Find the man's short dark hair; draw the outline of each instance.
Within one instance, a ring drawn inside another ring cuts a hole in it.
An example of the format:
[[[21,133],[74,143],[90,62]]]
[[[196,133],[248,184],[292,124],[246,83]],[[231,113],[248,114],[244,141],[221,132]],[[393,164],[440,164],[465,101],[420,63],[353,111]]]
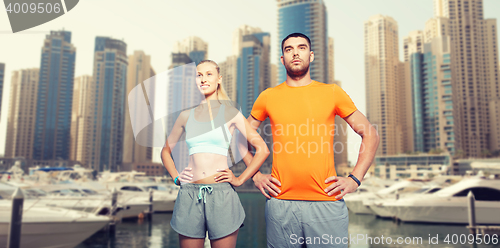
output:
[[[293,33],[291,34],[290,34],[283,39],[281,45],[282,54],[283,54],[283,50],[284,42],[290,38],[295,37],[300,37],[306,39],[308,42],[308,44],[311,51],[311,42],[309,38],[309,37],[302,33]]]

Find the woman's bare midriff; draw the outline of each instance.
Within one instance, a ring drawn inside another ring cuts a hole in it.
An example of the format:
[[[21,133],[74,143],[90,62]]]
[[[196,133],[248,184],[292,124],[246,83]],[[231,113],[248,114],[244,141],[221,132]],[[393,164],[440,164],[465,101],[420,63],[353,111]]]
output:
[[[216,171],[219,169],[228,169],[227,160],[227,156],[217,154],[209,153],[197,153],[190,156],[189,164],[188,167],[192,168],[191,174],[193,174],[192,183],[199,184],[210,184],[217,183],[214,177],[222,173]]]

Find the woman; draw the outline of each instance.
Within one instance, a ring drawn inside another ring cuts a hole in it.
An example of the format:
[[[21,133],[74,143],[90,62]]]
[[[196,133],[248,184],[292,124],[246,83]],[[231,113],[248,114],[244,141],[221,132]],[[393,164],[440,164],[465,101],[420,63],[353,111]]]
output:
[[[171,223],[172,228],[179,233],[180,247],[203,247],[207,230],[212,248],[235,247],[238,231],[243,222],[245,215],[238,196],[233,187],[238,187],[256,173],[269,154],[268,148],[258,133],[252,128],[244,117],[236,108],[229,106],[229,98],[223,89],[218,65],[214,61],[204,60],[198,64],[197,69],[196,84],[205,98],[199,106],[190,110],[183,111],[177,119],[162,151],[161,155],[163,163],[177,185],[182,184],[178,194]],[[230,139],[237,128],[256,150],[255,157],[240,176],[236,177],[228,167],[227,156]],[[183,133],[186,132],[186,140],[189,150],[189,165],[179,174],[171,157],[171,152]]]

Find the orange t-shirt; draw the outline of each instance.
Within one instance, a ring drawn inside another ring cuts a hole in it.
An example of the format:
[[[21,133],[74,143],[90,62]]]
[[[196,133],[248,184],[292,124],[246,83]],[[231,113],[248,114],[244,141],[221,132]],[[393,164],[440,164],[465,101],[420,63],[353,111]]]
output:
[[[343,118],[348,116],[357,110],[351,99],[342,88],[334,84],[327,84],[314,81],[306,86],[294,87],[288,86],[285,82],[273,88],[267,89],[261,93],[254,104],[251,114],[256,120],[263,121],[269,116],[273,138],[273,157],[272,176],[281,182],[281,193],[275,198],[287,200],[335,201],[335,195],[329,196],[323,190],[330,184],[325,184],[325,180],[331,176],[335,176],[333,139],[335,130],[335,116],[338,115]],[[334,150],[341,151],[338,143]]]

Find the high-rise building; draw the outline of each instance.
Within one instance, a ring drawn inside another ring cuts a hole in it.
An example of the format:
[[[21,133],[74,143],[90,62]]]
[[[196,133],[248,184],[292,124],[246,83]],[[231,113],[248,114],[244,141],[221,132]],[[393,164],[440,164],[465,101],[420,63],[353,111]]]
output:
[[[35,129],[33,149],[33,158],[41,160],[62,159],[68,159],[70,154],[70,129],[72,102],[72,97],[74,76],[76,49],[71,42],[71,32],[65,31],[53,31],[46,36],[42,49],[37,97]]]
[[[85,166],[89,166],[89,162],[87,154],[91,153],[91,149],[89,140],[92,136],[90,132],[91,131],[90,127],[92,126],[94,118],[91,116],[90,107],[91,94],[92,80],[93,80],[91,75],[81,75],[83,76],[76,77],[74,81],[72,111],[71,126],[70,143],[70,160],[78,161]]]
[[[262,31],[258,28],[251,28],[247,26],[241,26],[234,34],[240,37],[238,60],[237,58],[236,102],[240,105],[243,116],[249,116],[255,101],[260,93],[271,86],[270,55],[270,34]]]
[[[336,167],[342,165],[347,167],[348,161],[348,144],[347,140],[348,126],[344,119],[339,116],[335,116],[335,125],[334,142],[333,146],[334,156],[334,163]],[[341,87],[342,85],[341,81],[335,79],[334,83]]]
[[[124,139],[123,144],[123,163],[127,163],[152,162],[152,146],[147,147],[139,144],[134,137],[134,133],[132,129],[132,122],[137,122],[143,120],[138,120],[132,116],[130,114],[129,108],[136,106],[129,106],[128,101],[126,101],[125,114]],[[145,80],[155,75],[155,71],[152,68],[149,55],[147,55],[142,51],[134,51],[134,54],[128,56],[127,83],[127,87],[126,91],[127,97],[134,87],[142,84]],[[152,140],[153,137],[149,138]]]
[[[128,60],[126,52],[127,46],[125,42],[107,37],[96,37],[95,42],[93,76],[92,83],[90,88],[89,113],[92,119],[90,123],[89,132],[89,136],[85,145],[90,148],[88,153],[83,156],[88,166],[99,171],[109,170],[112,171],[118,171],[118,166],[122,163],[123,151],[124,119],[125,109],[127,72]]]
[[[197,65],[200,62],[208,58],[208,43],[204,42],[201,38],[194,36],[185,39],[181,41],[176,42],[173,49],[172,58],[172,63],[170,67],[171,68],[193,62]]]
[[[444,17],[435,17],[430,19],[426,22],[424,32],[423,31],[424,39],[424,43],[428,43],[432,42],[432,39],[436,37],[441,37],[449,35],[450,28],[449,25],[449,19]]]
[[[335,83],[334,66],[334,39],[331,37],[329,37],[328,40],[328,80],[324,82],[330,84]]]
[[[452,88],[452,81],[450,65],[450,47],[449,36],[434,37],[429,43],[424,43],[422,51],[411,54],[409,62],[411,67],[412,78],[411,85],[413,89],[414,122],[414,150],[420,152],[427,152],[440,150],[451,154],[455,154],[454,120],[453,111]]]
[[[0,114],[1,112],[2,101],[3,91],[4,78],[5,72],[5,65],[4,63],[0,63]]]
[[[397,110],[398,118],[399,125],[397,131],[397,138],[398,142],[397,146],[400,147],[398,153],[404,152],[408,152],[413,150],[413,137],[412,132],[406,131],[412,129],[412,120],[411,111],[408,110],[411,108],[411,97],[410,99],[412,89],[410,85],[406,83],[406,67],[405,62],[398,61],[396,69],[397,90],[397,101],[399,104],[396,109]]]
[[[277,78],[278,72],[278,68],[276,64],[271,63],[271,87],[273,87],[277,86],[280,82],[278,82],[278,76]]]
[[[224,89],[232,101],[236,101],[236,94],[237,90],[236,88],[237,82],[236,84],[237,76],[237,65],[238,57],[237,55],[233,55],[227,57],[226,61],[219,63],[220,69],[220,74],[222,77],[222,82]]]
[[[444,17],[448,19],[451,53],[451,70],[453,81],[453,114],[455,126],[455,148],[459,154],[471,157],[481,157],[485,152],[489,152],[492,135],[488,105],[490,101],[500,97],[499,79],[498,74],[499,70],[498,59],[498,39],[496,19],[484,19],[484,10],[483,0],[434,0],[435,17]]]
[[[404,38],[404,86],[408,88],[405,95],[406,119],[407,128],[405,129],[408,142],[408,147],[403,152],[423,151],[422,133],[417,134],[416,129],[420,131],[422,130],[422,117],[421,109],[416,107],[422,105],[420,104],[422,91],[414,92],[422,88],[416,86],[421,84],[421,75],[420,67],[415,68],[416,65],[420,66],[420,60],[414,62],[413,59],[421,59],[418,57],[414,58],[410,56],[416,53],[421,54],[423,50],[424,35],[422,31],[418,30],[419,31],[412,31],[408,36]]]
[[[404,71],[404,66],[399,60],[398,33],[398,26],[395,20],[389,16],[375,15],[365,22],[365,74],[366,88],[367,110],[367,117],[370,121],[377,129],[380,136],[380,145],[377,151],[376,155],[394,155],[405,151],[405,142],[403,133],[405,130],[406,117],[404,113],[405,108],[405,102],[400,101],[401,95],[405,95],[404,79],[401,75]]]
[[[12,72],[10,91],[10,101],[8,117],[6,138],[5,157],[23,157],[26,159],[33,159],[34,132],[35,128],[37,99],[38,95],[37,93],[39,76],[39,68],[34,68],[32,69],[26,69]]]
[[[490,122],[491,137],[490,144],[490,154],[493,155],[497,155],[499,150],[500,150],[500,98],[498,98],[490,100],[488,107],[489,108]]]
[[[348,126],[344,119],[339,116],[335,116],[335,125],[334,144],[333,148],[334,152],[334,162],[336,166],[347,166],[348,162],[348,145],[347,140]],[[324,83],[332,84],[332,83],[336,84],[340,87],[342,87],[341,81],[335,80],[334,73],[334,40],[331,36],[328,39],[328,74],[329,80]]]
[[[410,55],[414,53],[422,53],[423,49],[424,39],[424,35],[422,31],[421,30],[417,30],[409,33],[410,34],[403,39],[404,45],[404,61],[406,62],[410,60]]]
[[[310,38],[312,45],[312,50],[314,53],[314,60],[310,66],[311,79],[325,83],[333,83],[326,81],[329,79],[328,74],[328,46],[327,11],[323,0],[277,0],[278,8],[278,58],[282,57],[281,45],[281,41],[287,36],[292,33],[298,32],[306,35]],[[279,83],[286,81],[286,70],[279,60],[278,62],[278,72]]]

